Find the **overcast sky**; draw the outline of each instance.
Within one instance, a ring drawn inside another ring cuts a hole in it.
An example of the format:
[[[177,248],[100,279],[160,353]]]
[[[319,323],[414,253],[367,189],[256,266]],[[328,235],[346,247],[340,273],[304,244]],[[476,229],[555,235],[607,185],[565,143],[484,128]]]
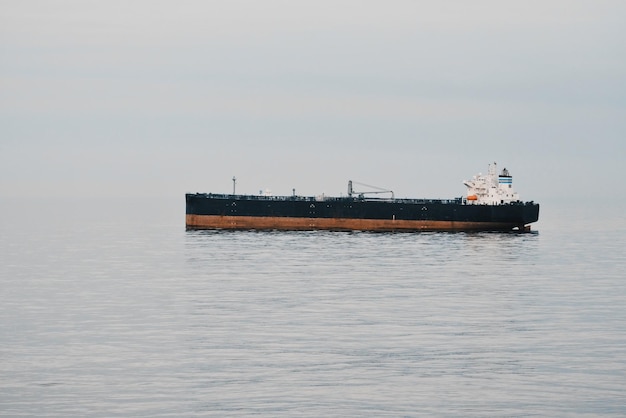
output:
[[[461,180],[484,171],[493,160],[510,170],[522,199],[537,200],[550,195],[604,197],[626,193],[624,174],[626,158],[626,1],[576,0],[504,1],[334,0],[330,1],[224,0],[22,1],[0,0],[0,196],[131,196],[182,196],[186,191],[231,192],[233,175],[238,177],[238,193],[253,193],[270,188],[274,194],[345,194],[348,179],[393,189],[399,197],[448,198],[465,194]]]

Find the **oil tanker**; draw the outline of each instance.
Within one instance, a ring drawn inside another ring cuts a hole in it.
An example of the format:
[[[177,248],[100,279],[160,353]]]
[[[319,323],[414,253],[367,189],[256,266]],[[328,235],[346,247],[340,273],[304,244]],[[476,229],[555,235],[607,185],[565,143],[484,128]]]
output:
[[[347,196],[336,197],[318,196],[299,196],[295,193],[291,196],[273,196],[263,192],[258,195],[247,195],[235,194],[235,178],[233,178],[233,194],[186,193],[186,229],[297,230],[380,231],[530,231],[530,224],[538,220],[539,204],[529,201],[521,201],[517,192],[513,190],[512,177],[506,167],[498,174],[496,163],[489,165],[487,175],[478,174],[463,182],[467,188],[467,195],[451,199],[418,199],[396,198],[392,191],[379,189],[368,192],[354,192],[353,182],[349,180]],[[375,193],[389,193],[390,197],[372,197],[367,195]]]

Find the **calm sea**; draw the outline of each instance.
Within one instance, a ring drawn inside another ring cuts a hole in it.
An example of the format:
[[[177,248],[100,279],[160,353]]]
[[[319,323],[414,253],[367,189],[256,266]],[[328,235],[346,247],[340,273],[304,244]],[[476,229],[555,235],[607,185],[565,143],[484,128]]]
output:
[[[184,199],[104,199],[0,200],[0,415],[69,417],[254,416],[626,416],[626,206],[613,202],[543,202],[536,234],[473,233],[189,232],[184,229]]]

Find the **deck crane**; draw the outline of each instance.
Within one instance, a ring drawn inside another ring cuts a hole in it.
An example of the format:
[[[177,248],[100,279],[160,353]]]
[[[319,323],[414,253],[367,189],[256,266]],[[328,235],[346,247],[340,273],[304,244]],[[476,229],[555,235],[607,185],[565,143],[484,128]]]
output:
[[[365,194],[372,194],[391,193],[391,199],[394,199],[394,191],[385,189],[378,187],[365,184],[350,180],[348,183],[348,196],[351,197],[356,194],[359,198],[363,198]],[[370,191],[362,191],[356,192],[353,188],[353,183],[361,186],[370,188],[376,190]]]

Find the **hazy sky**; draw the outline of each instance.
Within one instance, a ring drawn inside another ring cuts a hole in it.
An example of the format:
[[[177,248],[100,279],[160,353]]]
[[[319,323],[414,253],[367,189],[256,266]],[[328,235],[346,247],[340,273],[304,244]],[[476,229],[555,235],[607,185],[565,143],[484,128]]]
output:
[[[0,196],[131,196],[182,196],[186,191],[231,192],[233,175],[238,177],[238,192],[254,193],[267,188],[278,194],[345,194],[348,179],[394,189],[398,197],[454,197],[465,193],[461,180],[486,170],[490,161],[509,168],[522,199],[537,200],[550,195],[597,197],[625,194],[626,146],[626,0],[492,1],[366,1],[186,0],[26,1],[0,0]]]

